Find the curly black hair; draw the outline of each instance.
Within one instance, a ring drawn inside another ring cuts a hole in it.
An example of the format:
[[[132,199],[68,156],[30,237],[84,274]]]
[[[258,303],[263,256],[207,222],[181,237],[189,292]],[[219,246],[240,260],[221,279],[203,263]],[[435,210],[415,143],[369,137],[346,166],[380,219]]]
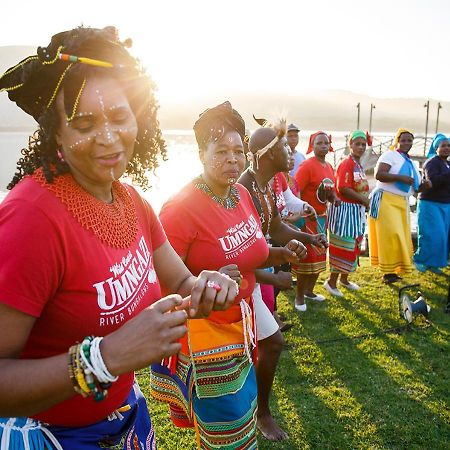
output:
[[[129,42],[122,43],[117,40],[115,28],[110,27],[101,30],[88,28],[79,28],[55,35],[47,48],[38,48],[38,55],[27,59],[8,71],[2,82],[14,87],[17,82],[24,86],[8,91],[9,98],[37,120],[39,127],[29,139],[28,148],[22,149],[22,155],[17,164],[17,170],[7,189],[11,189],[26,175],[30,175],[37,169],[42,167],[47,182],[52,183],[55,177],[70,172],[68,165],[58,157],[58,146],[56,142],[56,135],[60,122],[59,114],[53,100],[57,92],[63,91],[67,116],[69,117],[76,107],[76,97],[81,92],[83,81],[93,76],[101,76],[112,77],[120,81],[137,121],[138,129],[133,155],[127,166],[125,173],[131,177],[132,181],[146,190],[149,186],[146,172],[159,166],[158,158],[167,159],[167,151],[157,117],[159,106],[154,95],[156,87],[152,80],[143,71],[138,60],[129,54],[125,47],[129,46]],[[61,48],[67,52],[111,62],[113,67],[97,67],[85,64],[77,64],[71,65],[64,61],[57,60]]]

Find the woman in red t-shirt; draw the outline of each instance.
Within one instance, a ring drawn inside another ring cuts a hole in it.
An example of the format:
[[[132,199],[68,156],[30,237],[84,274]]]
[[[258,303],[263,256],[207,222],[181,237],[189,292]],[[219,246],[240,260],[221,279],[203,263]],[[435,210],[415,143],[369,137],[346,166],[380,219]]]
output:
[[[245,132],[244,120],[228,101],[202,113],[194,126],[203,173],[186,186],[163,206],[160,216],[169,240],[187,266],[195,274],[206,268],[225,272],[240,283],[240,290],[233,305],[226,311],[214,312],[207,319],[188,321],[188,335],[181,340],[182,347],[177,357],[163,364],[152,366],[152,395],[169,403],[172,419],[176,426],[195,427],[200,448],[256,448],[256,420],[257,393],[254,360],[251,354],[256,344],[256,333],[253,326],[253,306],[252,293],[255,286],[255,268],[268,267],[295,260],[304,252],[304,248],[298,241],[292,240],[284,247],[269,249],[262,231],[258,213],[246,188],[236,182],[244,168],[245,158],[242,140]]]
[[[97,29],[80,27],[55,35],[49,44],[7,71],[0,79],[0,90],[6,90],[13,101],[40,124],[17,166],[18,170],[9,186],[11,191],[0,206],[0,330],[0,448],[38,448],[76,450],[134,446],[156,447],[155,438],[145,400],[135,380],[134,371],[177,353],[180,348],[178,339],[185,334],[187,317],[194,317],[230,306],[237,294],[237,283],[216,272],[203,272],[194,277],[171,247],[157,218],[150,207],[132,187],[117,181],[125,173],[143,187],[147,186],[146,171],[154,169],[160,156],[165,156],[165,147],[156,117],[157,107],[153,94],[153,85],[112,27]],[[173,294],[161,299],[161,287]]]
[[[317,215],[312,218],[306,218],[300,223],[302,231],[310,233],[326,233],[327,220],[326,211],[328,203],[339,205],[341,201],[336,195],[334,172],[332,167],[325,159],[328,152],[333,150],[331,146],[331,137],[322,131],[318,131],[310,136],[307,154],[314,152],[314,156],[308,159],[299,166],[295,176],[299,189],[300,197],[315,209]],[[299,311],[306,311],[305,299],[324,301],[326,297],[314,293],[314,289],[318,276],[326,267],[326,251],[307,244],[308,255],[299,265],[293,266],[293,271],[297,277],[297,293],[294,307]]]
[[[324,286],[333,296],[344,297],[343,292],[336,286],[340,274],[340,285],[351,290],[358,290],[359,286],[355,283],[348,280],[348,275],[356,270],[360,248],[364,233],[366,221],[365,214],[365,209],[369,204],[368,194],[369,186],[364,170],[361,164],[361,158],[366,150],[367,143],[371,144],[370,136],[362,131],[358,130],[351,134],[349,143],[351,152],[349,156],[340,163],[336,171],[336,187],[338,195],[342,202],[338,208],[331,204],[329,211],[329,257],[331,273],[329,279],[325,281]]]

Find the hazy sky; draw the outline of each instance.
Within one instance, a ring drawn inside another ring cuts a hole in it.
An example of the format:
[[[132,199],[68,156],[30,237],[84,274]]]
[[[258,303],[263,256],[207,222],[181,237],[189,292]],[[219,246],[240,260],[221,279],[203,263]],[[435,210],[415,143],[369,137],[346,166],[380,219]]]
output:
[[[272,0],[224,0],[172,1],[134,0],[118,1],[76,0],[69,2],[24,0],[3,2],[1,12],[0,45],[47,45],[52,34],[82,24],[97,27],[116,25],[122,38],[132,37],[134,41],[133,52],[139,56],[158,85],[160,101],[186,100],[198,94],[237,91],[307,92],[312,90],[341,89],[383,97],[428,97],[440,100],[450,100],[449,49],[450,19],[450,0],[444,0],[323,0]]]

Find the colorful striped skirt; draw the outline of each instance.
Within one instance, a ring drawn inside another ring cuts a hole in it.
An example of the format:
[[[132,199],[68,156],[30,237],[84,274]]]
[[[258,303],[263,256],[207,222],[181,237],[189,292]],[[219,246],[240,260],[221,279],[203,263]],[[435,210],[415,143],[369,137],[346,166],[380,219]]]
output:
[[[292,273],[296,275],[306,274],[304,275],[314,274],[318,274],[326,270],[326,250],[313,246],[309,244],[305,244],[307,251],[307,257],[298,264],[292,266]],[[327,219],[326,215],[317,216],[317,219],[309,217],[302,218],[296,225],[304,232],[310,234],[316,234],[321,233],[326,234]]]
[[[341,273],[347,274],[355,271],[358,264],[358,260],[360,252],[360,247],[363,237],[366,223],[364,206],[352,203],[343,202],[338,207],[331,205],[328,210],[328,214],[329,222],[328,226],[329,230],[329,261],[331,271]]]
[[[418,215],[418,247],[414,257],[414,262],[433,268],[447,268],[450,248],[449,242],[450,230],[450,204],[435,202],[427,200],[419,200],[417,209]]]
[[[408,198],[403,196],[384,191],[380,200],[377,218],[370,216],[368,220],[369,238],[369,253],[372,266],[379,266],[383,274],[392,273],[409,273],[412,269],[412,258],[413,248],[411,236]]]
[[[66,427],[44,424],[28,418],[0,418],[0,447],[8,449],[55,450],[97,450],[101,448],[132,450],[139,449],[156,450],[156,443],[154,430],[149,415],[145,399],[136,382],[122,407],[103,420],[94,424],[82,427]]]
[[[151,365],[151,391],[154,398],[169,404],[172,421],[177,427],[195,427],[199,449],[257,449],[256,432],[257,392],[256,377],[251,355],[251,351],[255,341],[253,313],[246,302],[241,301],[243,320],[233,323],[216,323],[206,319],[190,320],[188,324],[188,337],[182,340],[182,349],[175,360]]]

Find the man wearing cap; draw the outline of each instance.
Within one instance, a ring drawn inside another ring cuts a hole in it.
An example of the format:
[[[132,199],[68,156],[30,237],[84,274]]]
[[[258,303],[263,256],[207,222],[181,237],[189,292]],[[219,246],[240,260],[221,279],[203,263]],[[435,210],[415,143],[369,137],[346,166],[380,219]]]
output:
[[[299,142],[299,134],[300,130],[294,123],[288,124],[287,133],[287,141],[294,159],[294,168],[290,171],[290,175],[293,177],[301,163],[306,159],[305,155],[300,151],[295,148]]]

